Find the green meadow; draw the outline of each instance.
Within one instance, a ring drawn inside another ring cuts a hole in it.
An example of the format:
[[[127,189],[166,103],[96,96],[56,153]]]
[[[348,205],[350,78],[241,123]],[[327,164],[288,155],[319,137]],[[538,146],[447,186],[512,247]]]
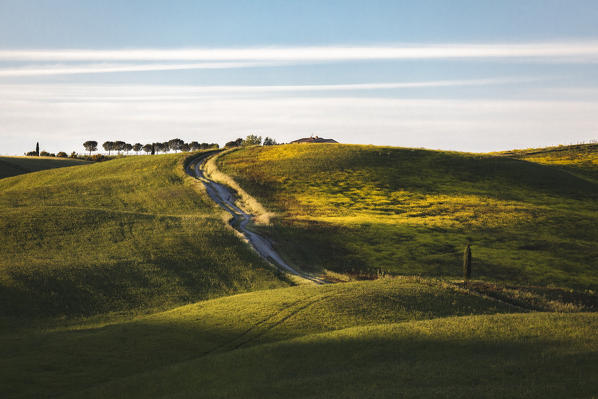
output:
[[[4,384],[0,392],[5,397],[63,396],[68,397],[273,397],[362,397],[372,393],[380,397],[392,397],[400,392],[412,397],[450,393],[460,397],[540,396],[559,397],[571,383],[574,393],[587,394],[598,387],[591,377],[598,369],[596,359],[598,318],[595,313],[534,313],[523,304],[516,306],[437,280],[412,277],[401,277],[323,286],[301,286],[248,293],[199,302],[167,311],[120,321],[87,323],[0,335]],[[566,384],[555,380],[555,376],[566,377]],[[577,366],[565,372],[569,363]]]
[[[269,223],[251,226],[269,237],[291,264],[321,274],[335,284],[296,285],[263,260],[227,225],[227,216],[208,196],[202,184],[183,173],[191,154],[136,156],[0,178],[0,398],[349,398],[380,397],[535,398],[594,397],[598,391],[598,299],[596,187],[594,151],[536,155],[537,150],[486,155],[381,147],[338,145],[288,145],[242,148],[219,156],[216,165],[273,214]],[[472,242],[474,279],[466,284],[461,278],[462,251],[466,242]]]
[[[87,161],[69,158],[43,157],[32,157],[0,156],[0,179],[4,178],[37,171],[62,167],[80,165],[88,163]]]
[[[313,145],[308,144],[245,148],[222,155],[218,161],[219,168],[276,214],[271,225],[255,227],[274,239],[277,248],[294,264],[315,272],[330,271],[363,278],[383,273],[457,278],[462,275],[461,260],[464,246],[470,241],[472,249],[474,278],[525,285],[551,285],[582,289],[596,289],[598,285],[598,212],[598,182],[592,177],[598,168],[596,146],[584,146],[582,154],[575,153],[575,160],[565,165],[565,153],[523,154],[516,156],[504,154],[489,155],[401,148],[335,144]]]
[[[65,317],[86,317],[114,312],[143,312],[240,292],[288,285],[272,269],[255,254],[223,223],[221,211],[209,199],[201,187],[183,173],[183,161],[189,154],[173,154],[153,157],[128,157],[100,163],[30,173],[0,180],[0,303],[0,317],[28,322],[33,319]]]

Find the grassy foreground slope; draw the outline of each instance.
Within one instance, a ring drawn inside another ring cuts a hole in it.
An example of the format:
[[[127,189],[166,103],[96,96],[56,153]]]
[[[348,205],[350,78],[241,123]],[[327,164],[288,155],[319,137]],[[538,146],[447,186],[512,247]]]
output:
[[[4,317],[27,319],[40,317],[83,316],[122,310],[126,311],[168,307],[208,298],[250,290],[283,286],[287,285],[224,225],[220,212],[199,186],[194,187],[191,179],[183,173],[182,163],[187,154],[130,157],[88,165],[43,171],[0,180],[0,315]]]
[[[331,269],[338,272],[373,273],[378,268],[392,273],[449,276],[461,276],[462,247],[471,240],[474,259],[474,276],[486,279],[531,284],[550,284],[587,288],[598,288],[598,213],[595,208],[598,197],[598,183],[556,166],[539,164],[501,156],[369,146],[326,144],[243,148],[220,157],[218,164],[222,171],[230,175],[247,191],[280,216],[271,226],[261,228],[275,240],[277,246],[294,264],[309,270]]]
[[[88,163],[87,161],[69,158],[43,157],[10,157],[2,156],[0,159],[0,179],[3,178],[43,170],[63,167],[80,165]]]
[[[357,327],[325,333],[309,335],[291,340],[208,356],[106,384],[67,397],[112,398],[396,398],[435,398],[440,397],[463,398],[539,398],[594,397],[598,388],[598,339],[595,333],[598,323],[598,314],[540,314],[532,314],[456,317]]]
[[[336,384],[349,384],[349,375],[359,376],[364,367],[374,367],[367,377],[358,377],[355,388],[383,384],[390,369],[375,377],[374,369],[405,367],[415,361],[421,368],[425,359],[447,354],[435,354],[438,348],[466,348],[461,360],[470,358],[469,348],[481,349],[486,341],[490,346],[483,350],[483,360],[494,350],[507,349],[512,362],[510,370],[525,369],[529,351],[536,350],[541,340],[549,340],[553,330],[567,325],[559,334],[563,346],[559,353],[573,350],[572,359],[596,345],[597,338],[586,330],[597,327],[595,318],[578,316],[520,315],[512,319],[498,319],[491,315],[526,311],[525,307],[518,307],[473,293],[453,285],[430,279],[403,277],[321,286],[302,286],[254,292],[204,301],[127,321],[102,324],[89,323],[43,331],[7,332],[0,334],[0,397],[22,397],[58,396],[66,394],[83,397],[81,390],[92,387],[99,397],[138,397],[164,395],[188,389],[208,397],[243,396],[253,391],[273,397],[291,394],[308,379],[333,382],[327,390],[329,394],[337,390]],[[432,325],[409,324],[413,322],[444,318],[448,321]],[[468,329],[490,329],[489,337],[479,337]],[[438,328],[444,331],[425,339],[425,335]],[[475,315],[486,315],[487,319],[461,319]],[[442,343],[444,333],[450,333],[450,343]],[[519,334],[528,334],[527,342],[520,342]],[[279,387],[268,395],[266,385]],[[516,325],[531,323],[528,331]],[[445,373],[448,369],[442,366],[434,372]],[[516,350],[525,350],[520,357],[514,356]],[[431,377],[432,368],[420,377]],[[270,375],[277,378],[267,383]],[[325,364],[329,371],[321,373]]]

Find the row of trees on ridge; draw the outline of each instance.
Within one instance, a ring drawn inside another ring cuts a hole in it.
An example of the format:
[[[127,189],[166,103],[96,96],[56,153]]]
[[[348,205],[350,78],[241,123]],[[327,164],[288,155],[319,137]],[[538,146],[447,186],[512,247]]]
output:
[[[149,144],[136,143],[134,144],[127,143],[123,141],[107,141],[102,144],[102,148],[110,155],[112,151],[116,151],[118,153],[124,152],[128,154],[130,151],[134,151],[138,154],[141,150],[149,154],[155,154],[161,152],[165,153],[171,151],[181,151],[185,152],[190,151],[195,151],[203,149],[219,148],[219,145],[215,143],[201,143],[194,141],[187,143],[180,139],[176,138],[165,142],[157,142]],[[90,154],[98,149],[98,142],[91,140],[83,143],[83,146]]]

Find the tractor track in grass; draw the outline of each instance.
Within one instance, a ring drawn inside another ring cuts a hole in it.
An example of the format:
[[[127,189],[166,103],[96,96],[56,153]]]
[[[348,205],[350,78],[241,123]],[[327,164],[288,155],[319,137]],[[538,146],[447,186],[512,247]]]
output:
[[[275,266],[280,270],[294,276],[312,283],[319,284],[326,284],[327,282],[320,278],[298,270],[291,266],[274,250],[271,242],[265,237],[258,234],[250,229],[249,226],[255,216],[246,212],[236,205],[237,197],[233,190],[227,186],[211,179],[205,172],[205,164],[210,157],[214,156],[218,152],[211,152],[193,159],[186,167],[186,173],[202,182],[209,197],[227,212],[231,214],[232,218],[229,223],[235,230],[242,234],[255,251],[264,259]]]

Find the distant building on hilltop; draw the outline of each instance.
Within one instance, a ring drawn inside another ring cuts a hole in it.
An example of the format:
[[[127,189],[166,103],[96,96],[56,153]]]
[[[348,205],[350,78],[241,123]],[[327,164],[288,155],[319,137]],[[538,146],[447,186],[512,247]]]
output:
[[[303,138],[293,141],[291,141],[291,144],[296,143],[338,143],[336,140],[332,139],[327,139],[316,136],[312,136],[307,138]]]

